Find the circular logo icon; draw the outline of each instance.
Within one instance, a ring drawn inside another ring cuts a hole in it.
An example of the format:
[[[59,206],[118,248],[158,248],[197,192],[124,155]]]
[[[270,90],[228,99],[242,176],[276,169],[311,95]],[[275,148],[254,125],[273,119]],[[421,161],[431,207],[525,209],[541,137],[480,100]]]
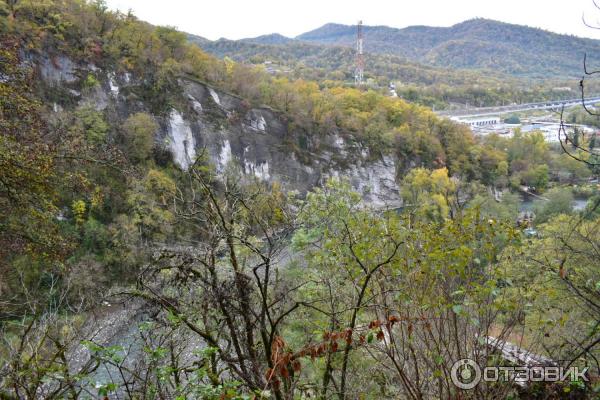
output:
[[[470,359],[461,359],[454,363],[451,369],[451,379],[456,387],[466,390],[473,389],[480,382],[482,375],[479,365],[474,361]]]

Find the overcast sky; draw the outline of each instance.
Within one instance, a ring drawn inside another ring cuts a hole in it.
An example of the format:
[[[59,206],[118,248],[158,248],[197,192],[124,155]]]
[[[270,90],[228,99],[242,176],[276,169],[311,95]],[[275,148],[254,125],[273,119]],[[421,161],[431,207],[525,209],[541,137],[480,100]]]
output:
[[[556,32],[600,39],[600,30],[594,30],[585,26],[581,20],[584,13],[588,22],[600,26],[600,10],[594,8],[592,0],[383,0],[296,0],[292,1],[280,0],[107,0],[109,7],[125,12],[130,9],[141,19],[159,25],[167,25],[214,40],[219,38],[238,39],[276,32],[291,37],[316,28],[328,22],[354,24],[361,18],[366,25],[385,25],[399,28],[414,25],[448,26],[471,18],[482,17],[541,28]]]

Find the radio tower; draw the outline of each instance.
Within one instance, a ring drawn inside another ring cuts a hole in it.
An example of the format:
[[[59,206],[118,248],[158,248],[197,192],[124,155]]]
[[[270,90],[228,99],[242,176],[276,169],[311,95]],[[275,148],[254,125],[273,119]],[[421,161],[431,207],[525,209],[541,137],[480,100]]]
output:
[[[355,83],[355,84],[359,85],[363,85],[364,62],[363,47],[363,36],[362,21],[359,21],[357,27],[356,58]]]

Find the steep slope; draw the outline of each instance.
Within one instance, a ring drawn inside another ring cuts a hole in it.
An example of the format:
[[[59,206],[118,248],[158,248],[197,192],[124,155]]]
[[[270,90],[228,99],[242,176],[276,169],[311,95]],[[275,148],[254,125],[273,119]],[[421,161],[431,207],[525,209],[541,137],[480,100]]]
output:
[[[203,151],[220,175],[232,167],[244,176],[269,183],[280,183],[284,189],[303,193],[320,184],[329,176],[346,177],[356,190],[363,194],[365,200],[375,205],[398,205],[399,194],[396,182],[396,162],[392,156],[369,157],[369,149],[358,144],[349,137],[335,130],[317,140],[288,125],[289,116],[268,107],[250,107],[244,99],[195,79],[182,77],[178,83],[183,93],[177,109],[170,110],[167,114],[154,116],[160,127],[156,135],[156,142],[169,152],[174,164],[183,170],[187,169]],[[101,112],[109,113],[115,122],[123,120],[135,111],[150,111],[147,105],[131,94],[138,90],[142,80],[134,75],[98,69],[94,66],[80,64],[64,56],[56,56],[51,63],[47,58],[35,56],[30,60],[38,68],[40,79],[52,90],[77,84],[82,70],[84,77],[90,69],[94,70],[99,84],[91,91],[73,91],[68,98],[61,99],[62,104],[55,104],[54,109],[61,110],[74,103],[80,106],[88,105]]]
[[[415,166],[437,167],[447,165],[452,173],[464,167],[454,161],[462,157],[449,144],[449,136],[460,143],[461,148],[475,146],[470,133],[463,127],[439,120],[430,111],[380,93],[333,85],[321,86],[316,82],[277,79],[255,68],[223,62],[208,55],[189,42],[190,37],[169,27],[155,27],[131,17],[108,12],[98,4],[54,0],[44,3],[20,4],[12,20],[0,21],[12,35],[38,74],[40,101],[48,105],[49,119],[65,119],[65,126],[80,125],[75,143],[85,142],[91,152],[97,152],[102,145],[108,157],[112,157],[112,147],[130,159],[154,162],[162,168],[169,168],[174,164],[185,170],[205,148],[220,173],[230,161],[243,173],[271,183],[279,182],[289,190],[306,191],[328,176],[347,176],[357,190],[374,203],[381,203],[385,197],[398,197],[394,181],[397,175]],[[352,57],[352,49],[317,46],[299,42],[298,52],[309,48],[324,52],[343,52],[347,60]],[[142,139],[138,128],[127,129],[122,126],[140,113],[144,122]],[[57,27],[52,15],[63,15],[64,23]],[[282,41],[278,35],[260,40]],[[160,151],[166,147],[173,157],[166,156]],[[191,38],[201,43],[207,43],[205,38]],[[288,45],[258,45],[251,46],[284,47]],[[141,140],[143,150],[141,158],[138,144]]]
[[[417,61],[439,66],[449,66],[455,68],[495,69],[509,74],[539,77],[550,76],[576,76],[580,74],[582,58],[585,52],[593,55],[600,53],[600,41],[558,34],[534,28],[485,19],[472,19],[447,28],[419,26],[397,29],[384,26],[364,26],[366,49],[371,52],[398,55]],[[355,27],[337,24],[327,24],[317,29],[300,35],[296,38],[307,42],[352,47],[355,39]]]

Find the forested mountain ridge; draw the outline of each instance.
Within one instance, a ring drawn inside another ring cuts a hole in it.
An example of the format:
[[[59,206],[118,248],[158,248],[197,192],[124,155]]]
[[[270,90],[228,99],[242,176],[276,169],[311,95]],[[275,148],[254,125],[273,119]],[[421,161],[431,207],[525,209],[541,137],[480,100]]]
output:
[[[583,71],[583,54],[588,53],[588,67],[595,65],[600,43],[595,40],[557,34],[533,28],[483,19],[474,19],[446,28],[419,26],[398,29],[382,26],[365,26],[365,77],[381,87],[386,87],[390,81],[396,82],[398,94],[404,98],[437,108],[443,108],[452,103],[486,105],[490,106],[511,103],[531,102],[570,96],[572,94],[552,92],[557,87],[577,90],[577,78]],[[292,38],[274,34],[239,40],[221,39],[214,41],[191,35],[190,40],[217,57],[229,57],[237,61],[253,64],[268,62],[279,64],[277,71],[286,75],[321,81],[352,82],[355,68],[355,43],[356,27],[337,24],[327,24],[322,27]],[[596,86],[588,90],[597,91]]]
[[[529,350],[582,365],[589,360],[580,348],[594,342],[599,312],[570,290],[573,286],[598,305],[597,204],[581,219],[568,207],[547,207],[541,237],[527,237],[515,222],[519,206],[510,189],[533,185],[541,193],[564,178],[578,182],[598,172],[549,147],[540,133],[477,139],[467,127],[436,116],[431,110],[371,88],[320,82],[268,73],[264,68],[210,56],[189,42],[187,34],[141,21],[133,15],[110,11],[102,0],[0,0],[0,331],[0,398],[12,400],[108,399],[281,400],[296,398],[477,399],[531,398],[543,391],[581,398],[594,389],[580,380],[562,385],[520,387],[511,382],[481,383],[476,391],[460,391],[447,373],[458,358],[471,357],[484,366],[498,357],[482,338],[491,334],[503,341],[521,335]],[[557,266],[556,254],[570,255]],[[504,191],[501,202],[493,195]]]
[[[386,54],[368,53],[366,58],[365,79],[384,89],[391,82],[396,82],[396,89],[400,97],[438,109],[445,108],[451,103],[486,105],[498,105],[515,102],[532,102],[572,95],[568,93],[553,93],[553,87],[566,87],[577,90],[577,81],[565,79],[530,79],[514,77],[498,71],[480,69],[474,70],[433,66],[409,60],[405,57]],[[286,40],[277,35],[265,41],[262,37],[254,39],[234,40],[221,39],[213,41],[194,35],[188,35],[189,40],[207,52],[219,58],[227,57],[239,62],[257,65],[265,65],[271,62],[275,73],[284,76],[314,80],[326,85],[344,85],[354,81],[355,55],[353,48],[336,45],[325,45],[290,39]]]
[[[286,44],[292,42],[294,39],[289,38],[280,34],[273,33],[271,34],[262,35],[257,37],[246,39],[242,39],[240,40],[253,43],[264,44]]]
[[[540,29],[485,19],[473,19],[448,27],[412,26],[400,29],[383,26],[364,26],[365,48],[368,53],[373,53],[398,56],[410,61],[432,66],[471,69],[486,69],[513,75],[539,78],[577,76],[581,72],[583,53],[597,54],[600,47],[600,43],[596,40],[558,34]],[[356,26],[330,23],[311,31],[299,35],[293,39],[274,34],[279,39],[275,41],[268,39],[273,35],[267,35],[240,40],[247,43],[264,44],[290,44],[297,41],[332,46],[341,46],[354,48],[356,37]]]
[[[558,34],[540,29],[485,19],[473,19],[448,27],[415,26],[399,29],[382,26],[364,26],[365,49],[370,52],[402,56],[415,61],[438,66],[449,66],[454,68],[491,69],[518,76],[544,77],[553,76],[576,76],[581,74],[583,57],[586,52],[592,56],[591,63],[598,62],[596,55],[600,53],[600,41],[567,35]],[[328,24],[300,35],[295,38],[307,42],[352,47],[355,42],[355,27],[337,24]]]
[[[259,63],[269,61],[292,67],[296,65],[301,68],[303,66],[315,69],[315,74],[324,71],[321,76],[316,74],[315,78],[349,80],[353,79],[355,64],[355,51],[351,48],[339,45],[327,46],[286,38],[280,35],[274,34],[250,39],[235,40],[221,39],[212,41],[193,35],[189,35],[190,41],[196,44],[209,53],[221,58],[226,56],[238,61]],[[463,84],[468,81],[472,82],[487,81],[485,76],[420,64],[410,61],[404,57],[382,54],[371,54],[366,65],[369,76],[384,77],[388,80],[394,80],[414,84]],[[495,77],[502,77],[501,74],[495,73]],[[507,75],[502,78],[510,79]],[[488,78],[488,82],[494,79]]]

